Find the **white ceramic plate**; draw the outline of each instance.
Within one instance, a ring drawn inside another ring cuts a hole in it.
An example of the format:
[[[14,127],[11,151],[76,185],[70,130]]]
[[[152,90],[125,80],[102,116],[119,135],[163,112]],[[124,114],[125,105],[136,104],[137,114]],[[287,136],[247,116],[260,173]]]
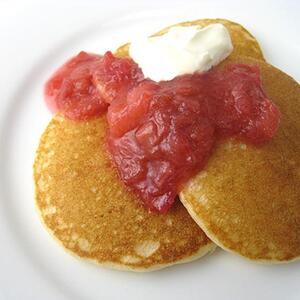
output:
[[[39,137],[51,117],[45,107],[42,97],[42,84],[53,70],[68,58],[81,50],[100,52],[114,48],[139,34],[148,34],[174,22],[198,18],[217,17],[229,18],[245,25],[260,41],[267,59],[300,80],[299,63],[299,2],[288,1],[266,2],[252,1],[242,7],[241,1],[133,1],[73,1],[29,2],[1,1],[0,7],[0,185],[0,299],[28,299],[32,300],[87,299],[244,299],[300,299],[300,263],[272,266],[257,265],[219,250],[213,255],[185,265],[177,266],[153,273],[139,274],[104,269],[72,257],[56,244],[41,225],[34,208],[33,195],[32,164]]]

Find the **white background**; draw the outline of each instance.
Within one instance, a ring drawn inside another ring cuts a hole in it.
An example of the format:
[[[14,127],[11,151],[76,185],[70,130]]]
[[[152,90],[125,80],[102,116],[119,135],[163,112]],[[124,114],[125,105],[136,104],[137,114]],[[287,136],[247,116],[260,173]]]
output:
[[[114,48],[139,34],[148,34],[175,22],[199,18],[218,17],[227,18],[243,24],[258,40],[268,61],[291,75],[299,81],[300,77],[299,61],[300,45],[299,1],[162,1],[82,1],[67,1],[0,1],[0,299],[45,299],[92,299],[267,299],[300,299],[300,263],[272,266],[254,264],[219,250],[213,255],[191,263],[148,274],[138,274],[104,269],[76,259],[65,253],[47,233],[41,225],[34,210],[31,167],[39,137],[50,118],[42,100],[42,84],[53,70],[67,58],[81,50],[100,52]]]

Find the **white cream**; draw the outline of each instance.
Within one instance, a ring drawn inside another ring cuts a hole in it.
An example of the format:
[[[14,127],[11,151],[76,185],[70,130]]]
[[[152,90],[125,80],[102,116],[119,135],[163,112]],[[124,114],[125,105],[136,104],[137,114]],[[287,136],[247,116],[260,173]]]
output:
[[[132,42],[129,49],[129,54],[142,69],[145,76],[155,81],[170,80],[179,75],[190,74],[199,71],[206,71],[218,64],[228,56],[232,52],[233,48],[229,32],[222,24],[216,23],[203,28],[200,26],[182,26],[172,27],[166,34],[159,36],[140,39]]]

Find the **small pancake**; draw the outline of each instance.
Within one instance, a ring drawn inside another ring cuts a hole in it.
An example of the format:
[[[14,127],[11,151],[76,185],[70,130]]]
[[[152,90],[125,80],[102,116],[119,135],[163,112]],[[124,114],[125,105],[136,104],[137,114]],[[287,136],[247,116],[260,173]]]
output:
[[[34,173],[36,189],[36,203],[43,221],[46,226],[57,240],[68,250],[80,257],[90,259],[100,264],[121,269],[128,269],[136,271],[144,271],[161,268],[173,264],[185,262],[198,258],[215,249],[215,245],[210,241],[189,215],[183,205],[178,200],[167,215],[159,215],[148,212],[140,203],[134,194],[128,191],[119,179],[115,171],[111,166],[104,147],[107,125],[104,117],[88,122],[75,122],[56,116],[52,120],[45,131],[40,141],[34,166]]]
[[[279,108],[282,114],[281,124],[274,138],[269,142],[259,147],[244,144],[236,140],[232,139],[217,146],[205,169],[189,182],[181,193],[180,198],[193,218],[205,232],[216,244],[225,249],[253,260],[273,263],[290,261],[300,257],[300,111],[300,87],[298,83],[286,74],[264,62],[248,58],[240,58],[239,62],[259,65],[262,74],[263,86],[267,94]],[[222,65],[228,64],[229,60]]]
[[[232,58],[236,58],[240,56],[247,56],[262,60],[264,60],[263,54],[257,41],[244,27],[237,23],[228,20],[222,19],[201,19],[199,20],[184,22],[172,25],[165,28],[154,34],[153,36],[158,36],[163,34],[167,32],[171,27],[178,26],[189,26],[194,25],[207,26],[211,24],[218,23],[222,24],[229,30],[234,48],[230,56]],[[129,43],[118,48],[115,54],[121,57],[128,56],[129,50]]]

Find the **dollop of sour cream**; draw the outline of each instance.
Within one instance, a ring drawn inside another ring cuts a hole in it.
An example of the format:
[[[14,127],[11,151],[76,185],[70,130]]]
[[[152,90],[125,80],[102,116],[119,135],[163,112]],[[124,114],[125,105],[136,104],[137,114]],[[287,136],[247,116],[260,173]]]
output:
[[[229,32],[224,25],[217,23],[205,27],[197,26],[178,26],[170,28],[168,32],[160,36],[138,39],[132,42],[129,49],[129,54],[133,59],[142,69],[145,76],[155,81],[170,80],[177,76],[185,74],[191,74],[197,71],[206,71],[218,64],[228,56],[232,52],[233,48]]]

